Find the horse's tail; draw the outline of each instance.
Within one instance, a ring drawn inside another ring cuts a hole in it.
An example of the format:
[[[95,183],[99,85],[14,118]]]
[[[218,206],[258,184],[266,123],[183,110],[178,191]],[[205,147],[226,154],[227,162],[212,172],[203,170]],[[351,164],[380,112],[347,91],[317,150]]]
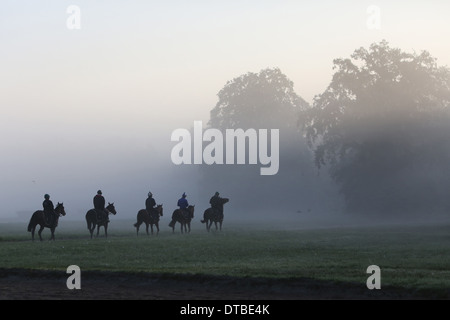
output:
[[[37,215],[38,211],[37,211],[35,212],[34,212],[31,218],[27,228],[28,232],[31,232],[33,228],[33,227],[37,225],[37,219],[38,219]]]
[[[206,223],[208,219],[208,214],[210,210],[211,209],[206,209],[204,212],[204,216],[202,221],[201,219],[201,223]]]
[[[180,213],[181,213],[180,209],[175,209],[172,214],[172,218],[170,224],[169,222],[169,227],[174,228],[175,225],[177,221],[177,219],[179,220]]]
[[[89,210],[86,214],[86,218],[87,226],[88,230],[91,230],[92,222],[92,220],[90,218],[90,214],[91,210]]]
[[[137,221],[134,225],[134,227],[138,228],[144,221],[145,220],[145,216],[144,218],[143,215],[147,215],[148,214],[146,210],[144,209],[145,210],[140,210],[137,215]]]
[[[31,218],[27,228],[28,232],[31,232],[32,230],[33,224],[35,215],[33,214]]]

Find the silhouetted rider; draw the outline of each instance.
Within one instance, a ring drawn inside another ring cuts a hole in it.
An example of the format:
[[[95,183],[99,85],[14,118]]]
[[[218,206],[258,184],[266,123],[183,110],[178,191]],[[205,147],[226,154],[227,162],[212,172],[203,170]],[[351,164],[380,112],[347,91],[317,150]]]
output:
[[[47,224],[51,226],[52,224],[53,226],[56,216],[56,212],[55,214],[54,206],[51,200],[50,201],[50,196],[47,194],[45,194],[44,197],[43,205],[44,217]]]
[[[183,192],[182,198],[179,199],[177,203],[177,207],[178,205],[180,209],[182,213],[183,214],[185,214],[189,215],[188,209],[187,209],[189,205],[187,199],[186,200],[187,195],[184,193]]]
[[[211,209],[212,207],[214,211],[221,216],[223,216],[223,203],[222,199],[219,195],[219,192],[216,192],[214,196],[210,198]]]
[[[145,202],[146,211],[150,214],[155,210],[156,202],[154,198],[153,199],[153,195],[150,191],[148,194],[148,197]]]
[[[104,197],[102,195],[102,191],[98,189],[96,197],[95,195],[93,199],[94,208],[97,214],[97,220],[100,221],[107,221],[109,212],[106,210],[105,205],[106,202]]]

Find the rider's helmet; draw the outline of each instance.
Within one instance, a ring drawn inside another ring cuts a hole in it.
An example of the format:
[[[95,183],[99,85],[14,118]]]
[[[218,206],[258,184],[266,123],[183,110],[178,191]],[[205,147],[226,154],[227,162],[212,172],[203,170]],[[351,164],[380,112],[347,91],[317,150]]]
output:
[[[44,198],[48,200],[50,198],[49,194],[45,194],[44,197]]]
[[[98,195],[102,195],[102,191],[100,190],[98,190],[97,193]]]
[[[152,197],[153,195],[150,191],[148,194],[148,197]]]

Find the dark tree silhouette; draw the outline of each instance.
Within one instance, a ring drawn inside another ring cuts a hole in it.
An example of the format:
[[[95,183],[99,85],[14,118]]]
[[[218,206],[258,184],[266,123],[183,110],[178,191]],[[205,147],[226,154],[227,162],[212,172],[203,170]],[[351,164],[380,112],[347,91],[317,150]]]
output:
[[[348,59],[336,59],[333,66],[336,71],[328,88],[316,97],[312,108],[302,112],[300,119],[310,146],[314,149],[315,163],[318,168],[328,164],[332,178],[338,183],[345,198],[348,210],[353,212],[394,213],[428,212],[446,209],[450,182],[449,171],[450,165],[450,72],[448,68],[438,66],[435,58],[425,51],[419,54],[403,52],[399,49],[391,48],[387,41],[371,44],[369,49],[360,48]]]

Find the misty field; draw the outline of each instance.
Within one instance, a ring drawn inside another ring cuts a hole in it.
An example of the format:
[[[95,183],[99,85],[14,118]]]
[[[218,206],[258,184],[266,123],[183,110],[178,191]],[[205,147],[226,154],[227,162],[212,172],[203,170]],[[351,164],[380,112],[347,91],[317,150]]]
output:
[[[169,276],[195,276],[249,278],[266,278],[272,281],[291,279],[308,279],[331,282],[344,285],[349,284],[366,288],[366,282],[369,275],[365,272],[370,265],[380,266],[382,291],[399,290],[433,298],[450,298],[450,225],[405,226],[343,227],[304,228],[291,223],[284,228],[280,225],[253,225],[235,222],[224,225],[224,230],[207,233],[203,225],[194,220],[191,234],[180,234],[178,227],[174,235],[163,220],[160,235],[147,236],[142,226],[138,238],[132,221],[111,221],[107,240],[101,231],[99,238],[90,239],[84,222],[61,221],[56,231],[56,242],[47,241],[50,234],[48,228],[43,231],[44,242],[31,242],[31,236],[26,230],[26,223],[14,223],[0,224],[0,267],[5,273],[9,269],[32,269],[64,272],[69,265],[78,265],[82,271],[99,271],[154,274]]]

